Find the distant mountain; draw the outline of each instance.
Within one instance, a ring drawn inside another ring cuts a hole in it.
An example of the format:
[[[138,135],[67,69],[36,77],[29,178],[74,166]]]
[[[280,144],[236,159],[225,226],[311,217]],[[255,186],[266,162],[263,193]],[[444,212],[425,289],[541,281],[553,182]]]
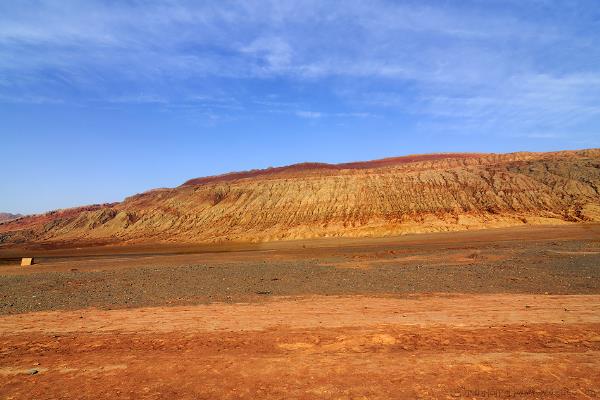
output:
[[[5,213],[0,212],[0,222],[8,221],[22,217],[22,215],[21,214],[17,214]]]
[[[0,225],[0,244],[52,242],[70,245],[134,242],[170,242],[265,241],[339,236],[352,237],[396,235],[407,233],[465,230],[532,224],[551,224],[600,220],[600,149],[546,153],[477,154],[464,153],[419,155],[345,164],[308,163],[193,179],[176,188],[154,190],[130,197],[119,203],[88,206],[23,217]]]

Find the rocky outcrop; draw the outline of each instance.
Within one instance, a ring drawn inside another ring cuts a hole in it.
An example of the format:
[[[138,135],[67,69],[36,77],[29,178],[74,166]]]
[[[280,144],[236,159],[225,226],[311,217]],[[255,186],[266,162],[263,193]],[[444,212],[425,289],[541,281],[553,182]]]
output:
[[[83,243],[260,241],[338,236],[352,237],[392,235],[415,232],[449,231],[509,226],[522,224],[563,223],[582,221],[600,221],[600,149],[550,153],[474,154],[441,154],[403,157],[367,162],[334,165],[313,163],[194,179],[177,188],[155,190],[130,197],[120,203],[91,206],[26,217],[0,225],[0,243],[65,242]]]

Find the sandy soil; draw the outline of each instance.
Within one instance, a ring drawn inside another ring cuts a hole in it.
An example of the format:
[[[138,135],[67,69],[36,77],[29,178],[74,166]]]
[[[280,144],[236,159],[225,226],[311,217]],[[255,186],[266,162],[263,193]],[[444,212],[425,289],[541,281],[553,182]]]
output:
[[[468,295],[442,296],[430,295],[407,299],[386,299],[355,296],[339,297],[313,297],[300,300],[277,299],[261,304],[221,304],[186,307],[102,311],[42,312],[3,317],[0,326],[2,396],[6,398],[162,398],[171,397],[191,399],[232,398],[505,398],[596,398],[600,393],[600,296]]]
[[[518,229],[366,240],[291,242],[266,246],[223,249],[174,248],[86,249],[77,251],[38,249],[40,264],[27,269],[15,266],[8,260],[17,253],[0,253],[7,262],[0,267],[0,393],[0,399],[160,399],[164,398],[209,399],[265,398],[338,399],[472,398],[579,399],[600,398],[600,237],[597,225],[576,225],[558,228]]]

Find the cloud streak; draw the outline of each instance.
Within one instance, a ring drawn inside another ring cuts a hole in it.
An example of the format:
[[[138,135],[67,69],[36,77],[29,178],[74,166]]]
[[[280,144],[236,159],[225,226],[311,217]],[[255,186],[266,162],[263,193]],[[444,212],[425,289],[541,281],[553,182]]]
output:
[[[265,110],[255,100],[268,101],[273,92],[286,102],[300,104],[286,112],[302,118],[316,120],[326,116],[391,115],[402,113],[432,126],[442,122],[497,131],[504,129],[538,132],[541,128],[562,130],[598,127],[600,96],[600,31],[593,1],[577,1],[561,4],[538,2],[471,1],[459,2],[345,2],[343,7],[334,2],[251,1],[222,3],[170,2],[41,1],[3,2],[0,6],[0,103],[40,103],[46,99],[62,103],[90,103],[147,104],[175,108],[186,108],[194,96],[204,95],[203,107],[218,115],[218,109],[228,108],[228,113]],[[211,102],[215,97],[228,100]],[[317,97],[306,92],[317,91]]]

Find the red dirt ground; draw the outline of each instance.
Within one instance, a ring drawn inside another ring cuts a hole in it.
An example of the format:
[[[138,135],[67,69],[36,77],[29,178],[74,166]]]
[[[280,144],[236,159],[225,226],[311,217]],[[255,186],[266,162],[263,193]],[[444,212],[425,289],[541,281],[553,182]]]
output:
[[[65,312],[44,312],[7,316],[0,318],[1,396],[6,399],[109,398],[151,399],[278,398],[336,399],[341,398],[596,398],[600,393],[600,296],[490,295],[425,295],[407,299],[373,298],[359,296],[280,299],[261,304],[217,304],[200,306],[101,311],[91,309]]]
[[[0,253],[7,261],[26,251],[39,256],[39,264],[25,268],[9,264],[0,265],[0,304],[16,303],[0,317],[0,399],[416,399],[600,399],[600,290],[598,270],[600,235],[597,225],[571,225],[563,227],[534,227],[373,239],[345,239],[287,242],[250,246],[103,247],[76,249],[4,249]],[[199,296],[211,288],[216,296],[207,304],[169,302],[194,278]],[[130,309],[118,299],[147,290],[165,296],[155,308],[142,301]],[[385,283],[392,278],[427,290],[391,293]],[[95,294],[98,308],[66,307],[65,299],[89,299]],[[256,291],[253,281],[273,292],[268,296],[241,296]],[[325,295],[342,284],[341,295]],[[358,286],[363,287],[361,295],[351,294]],[[295,290],[304,281],[304,293]],[[301,270],[301,280],[291,280]]]

